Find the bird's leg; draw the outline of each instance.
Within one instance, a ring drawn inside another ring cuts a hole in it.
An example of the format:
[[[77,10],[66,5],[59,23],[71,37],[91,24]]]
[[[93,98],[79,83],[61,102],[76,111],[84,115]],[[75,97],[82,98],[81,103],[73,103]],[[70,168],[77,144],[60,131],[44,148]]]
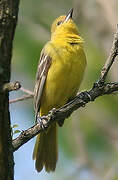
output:
[[[56,108],[53,108],[50,112],[49,110],[49,114],[46,116],[41,116],[38,114],[37,113],[35,120],[36,118],[36,123],[39,123],[41,127],[43,130],[47,128],[48,128],[48,122],[49,122],[51,118],[53,118],[54,113],[56,112]]]

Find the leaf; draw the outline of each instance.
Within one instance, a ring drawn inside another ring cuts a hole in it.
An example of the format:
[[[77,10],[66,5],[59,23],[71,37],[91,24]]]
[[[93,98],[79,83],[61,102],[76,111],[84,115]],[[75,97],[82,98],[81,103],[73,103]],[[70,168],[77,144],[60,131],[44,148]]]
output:
[[[19,130],[15,130],[13,134],[16,134],[22,132]]]
[[[18,124],[15,124],[11,127],[13,128],[17,128],[18,126]]]

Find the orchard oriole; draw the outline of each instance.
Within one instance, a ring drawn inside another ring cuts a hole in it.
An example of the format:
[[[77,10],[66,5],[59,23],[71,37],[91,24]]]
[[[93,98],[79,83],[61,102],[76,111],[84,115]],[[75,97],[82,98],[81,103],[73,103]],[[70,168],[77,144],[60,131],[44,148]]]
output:
[[[36,82],[34,92],[34,105],[36,116],[41,115],[39,116],[47,115],[49,111],[53,108],[58,108],[62,106],[67,103],[70,99],[74,98],[78,90],[83,77],[86,65],[86,59],[85,54],[83,48],[83,39],[80,37],[77,26],[75,24],[72,19],[73,9],[71,9],[66,16],[61,16],[55,20],[53,24],[51,30],[51,39],[44,47],[41,53],[37,71]],[[57,141],[57,124],[55,121],[48,129],[46,132],[42,132],[37,136],[36,143],[34,148],[33,157],[36,160],[35,165],[38,172],[40,172],[43,168],[44,165],[47,172],[55,170],[58,156]]]

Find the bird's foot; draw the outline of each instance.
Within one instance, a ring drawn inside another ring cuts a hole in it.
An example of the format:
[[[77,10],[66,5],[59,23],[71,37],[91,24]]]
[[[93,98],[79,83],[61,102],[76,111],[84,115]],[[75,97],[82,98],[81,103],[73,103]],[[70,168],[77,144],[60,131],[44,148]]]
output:
[[[47,116],[39,116],[39,114],[36,118],[36,122],[40,125],[43,130],[47,128],[47,124],[48,120],[46,117]]]

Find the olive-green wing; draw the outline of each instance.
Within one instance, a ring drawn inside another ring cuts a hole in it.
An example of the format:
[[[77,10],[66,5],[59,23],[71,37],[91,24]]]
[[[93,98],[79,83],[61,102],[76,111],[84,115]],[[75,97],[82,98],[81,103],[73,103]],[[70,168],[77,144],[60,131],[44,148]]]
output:
[[[34,91],[34,108],[36,117],[37,119],[37,116],[40,110],[41,97],[42,95],[45,83],[49,68],[51,64],[51,57],[44,52],[44,49],[41,54],[41,55],[38,66],[37,70],[36,79]]]

